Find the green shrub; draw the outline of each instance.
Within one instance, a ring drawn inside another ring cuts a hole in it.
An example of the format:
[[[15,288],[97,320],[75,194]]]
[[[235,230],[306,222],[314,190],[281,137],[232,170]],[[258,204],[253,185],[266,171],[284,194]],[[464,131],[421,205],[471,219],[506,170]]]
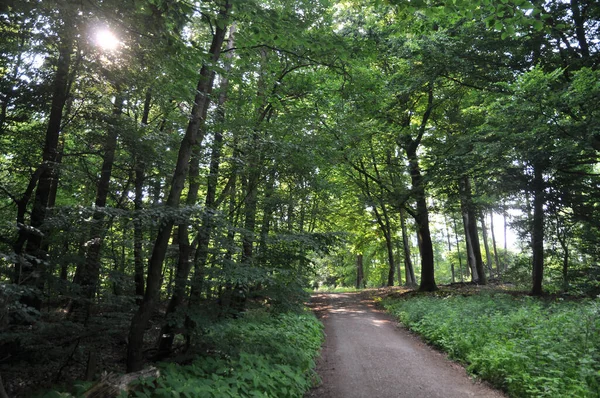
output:
[[[422,335],[426,340],[448,352],[451,357],[465,363],[470,372],[493,383],[515,397],[600,397],[600,299],[582,302],[565,302],[561,300],[549,303],[529,297],[513,297],[502,294],[464,297],[460,296],[439,297],[427,296],[383,301],[384,306],[412,330]]]
[[[203,338],[214,354],[210,356],[200,356],[190,365],[166,364],[161,365],[161,376],[155,380],[147,380],[143,382],[142,390],[135,393],[135,397],[284,397],[300,397],[310,388],[315,377],[313,369],[315,365],[314,359],[318,353],[323,339],[322,324],[310,313],[288,313],[272,315],[262,311],[254,311],[239,319],[229,320],[210,327]]]

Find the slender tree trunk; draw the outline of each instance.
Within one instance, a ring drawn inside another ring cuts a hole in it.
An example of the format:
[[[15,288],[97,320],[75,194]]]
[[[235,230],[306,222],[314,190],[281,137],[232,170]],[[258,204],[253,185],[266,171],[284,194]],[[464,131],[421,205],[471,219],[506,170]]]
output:
[[[146,178],[145,173],[146,164],[140,153],[136,153],[135,158],[135,171],[134,190],[135,194],[134,203],[134,207],[135,215],[133,225],[134,223],[134,278],[136,299],[137,305],[141,304],[144,293],[144,269],[143,258],[144,254],[143,249],[143,227],[141,219],[141,212],[143,208],[143,194],[144,183]],[[147,89],[141,123],[143,127],[147,127],[148,123],[152,97],[151,89]]]
[[[381,214],[378,210],[376,206],[372,206],[379,226],[384,236],[386,244],[386,248],[388,257],[388,273],[387,286],[390,287],[394,285],[394,278],[395,266],[394,261],[393,242],[391,234],[391,227],[390,222],[385,205],[381,202]],[[366,189],[369,190],[368,186]]]
[[[405,215],[405,210],[400,208],[400,214],[401,226],[403,249],[405,270],[405,274],[406,284],[409,286],[416,286],[416,278],[415,278],[411,255],[410,246],[406,224]]]
[[[448,253],[451,253],[452,249],[451,244],[451,240],[450,235],[447,218],[445,214],[444,217],[444,223],[446,231],[447,242],[448,246]],[[455,283],[455,267],[453,262],[451,260],[450,264],[451,266],[451,279],[452,283]]]
[[[507,239],[507,214],[505,205],[503,202],[503,228],[504,248],[503,269],[505,272],[508,268],[508,260]]]
[[[99,281],[101,257],[101,253],[106,227],[104,220],[105,216],[104,208],[105,209],[110,188],[109,186],[113,168],[119,129],[117,119],[122,113],[124,98],[122,93],[117,93],[113,107],[113,120],[109,125],[104,149],[103,162],[100,177],[97,183],[95,205],[95,209],[90,229],[90,235],[85,261],[81,266],[82,268],[81,272],[76,272],[77,278],[74,282],[81,286],[82,297],[85,301],[84,305],[81,307],[75,303],[77,308],[83,308],[83,320],[87,320],[90,304],[97,291]],[[71,310],[77,309],[71,306]]]
[[[562,267],[563,287],[563,291],[568,293],[569,287],[568,271],[569,265],[569,248],[567,244],[563,245],[563,262]]]
[[[388,276],[387,286],[389,287],[394,286],[394,275],[395,271],[394,254],[394,248],[392,239],[389,232],[385,234],[387,253],[388,251],[388,261],[389,265]]]
[[[476,213],[473,205],[470,180],[468,176],[463,176],[459,182],[459,187],[461,195],[461,203],[463,218],[465,229],[465,234],[472,275],[472,280],[484,286],[487,282],[481,254],[477,225]]]
[[[493,278],[492,258],[489,247],[488,238],[488,234],[487,227],[485,221],[485,212],[482,211],[480,214],[480,220],[482,231],[482,236],[486,258],[486,266],[488,269],[490,279]]]
[[[143,358],[142,353],[144,333],[151,315],[159,299],[162,272],[162,268],[168,245],[169,240],[174,223],[173,219],[169,218],[164,221],[159,230],[148,265],[148,272],[146,289],[142,303],[132,319],[129,335],[129,343],[127,353],[127,372],[139,371],[143,365]],[[194,103],[186,132],[181,144],[170,191],[166,204],[167,208],[176,209],[179,205],[181,196],[187,176],[192,149],[202,141],[201,127],[205,122],[202,115],[212,89],[214,74],[211,70],[211,66],[204,64],[201,70]],[[209,51],[212,65],[219,59],[226,31],[225,23],[232,5],[227,0],[219,12],[217,27]]]
[[[364,279],[363,258],[363,254],[358,254],[357,257],[357,271],[356,288],[359,289],[364,287]]]
[[[73,43],[67,32],[59,44],[59,53],[53,85],[53,92],[49,119],[45,137],[45,142],[42,155],[42,162],[39,168],[40,172],[33,175],[30,184],[32,188],[36,183],[33,178],[37,179],[37,185],[30,221],[31,227],[36,230],[40,229],[46,218],[46,213],[53,180],[56,175],[55,171],[58,153],[59,140],[64,109],[68,99],[69,75]],[[19,259],[16,265],[18,269],[15,274],[21,276],[17,282],[43,289],[44,278],[43,278],[46,253],[42,253],[42,236],[38,231],[31,233],[23,224],[18,222],[19,228],[19,237],[15,246],[15,252]],[[22,297],[21,302],[40,311],[42,302],[41,297],[35,294],[29,294]],[[36,259],[32,262],[26,261],[22,256],[23,245],[28,241],[25,249],[28,256]],[[20,204],[23,209],[27,208],[28,196],[27,201]]]
[[[532,275],[533,283],[531,293],[533,295],[540,295],[543,293],[542,289],[544,258],[544,250],[543,246],[544,240],[544,204],[545,200],[544,193],[544,184],[542,171],[539,166],[534,165],[533,196],[533,227],[532,236],[533,266]]]
[[[218,127],[214,133],[213,144],[211,150],[211,155],[209,167],[209,174],[207,180],[207,190],[205,200],[205,208],[202,218],[202,222],[198,232],[198,248],[194,260],[194,276],[193,276],[190,302],[190,306],[198,305],[203,285],[206,264],[208,257],[208,250],[214,227],[214,219],[216,210],[218,206],[217,199],[217,194],[218,180],[222,155],[223,141],[223,133]],[[227,76],[221,76],[220,89],[216,112],[216,120],[217,124],[221,123],[225,121],[225,105],[227,101],[227,95],[229,87],[229,81]],[[236,24],[232,23],[229,32],[227,44],[227,50],[225,66],[225,75],[230,71],[233,52],[236,29]],[[235,177],[232,177],[232,197],[235,198]]]
[[[398,278],[398,286],[402,286],[403,285],[401,269],[400,263],[402,261],[400,260],[402,255],[401,252],[401,248],[399,243],[400,242],[396,240],[396,248],[398,256],[397,259],[396,263]]]
[[[494,256],[494,260],[496,267],[497,276],[498,278],[501,276],[501,272],[499,258],[498,256],[496,240],[494,226],[494,220],[493,222],[494,215],[493,211],[490,211],[490,226]]]
[[[267,179],[266,183],[264,199],[263,214],[263,218],[261,226],[260,238],[258,251],[262,256],[265,252],[267,247],[267,241],[268,237],[271,227],[271,220],[273,216],[274,208],[273,198],[275,181],[276,177],[276,172],[275,168],[272,168]]]
[[[458,232],[456,219],[453,214],[453,222],[455,235],[455,239],[457,252],[459,263],[459,267],[460,281],[464,283],[464,277],[462,263],[462,256],[459,243]]]

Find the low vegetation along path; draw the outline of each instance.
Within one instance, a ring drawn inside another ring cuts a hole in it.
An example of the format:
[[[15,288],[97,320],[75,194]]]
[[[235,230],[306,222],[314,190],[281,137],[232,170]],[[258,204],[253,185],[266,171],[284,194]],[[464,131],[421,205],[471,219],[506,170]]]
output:
[[[322,384],[306,396],[320,398],[396,397],[425,398],[504,397],[504,395],[470,379],[463,367],[450,361],[442,354],[434,350],[400,327],[393,318],[375,307],[374,302],[363,294],[353,293],[336,294],[332,293],[313,294],[312,307],[325,325],[326,340],[317,370],[322,379]]]

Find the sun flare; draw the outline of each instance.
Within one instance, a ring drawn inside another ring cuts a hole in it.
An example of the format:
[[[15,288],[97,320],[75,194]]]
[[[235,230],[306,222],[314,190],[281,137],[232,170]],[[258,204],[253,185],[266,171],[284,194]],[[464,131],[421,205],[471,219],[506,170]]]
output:
[[[111,51],[117,49],[121,44],[121,43],[114,33],[109,30],[105,28],[97,30],[94,35],[94,40],[95,44],[102,48],[102,49]]]

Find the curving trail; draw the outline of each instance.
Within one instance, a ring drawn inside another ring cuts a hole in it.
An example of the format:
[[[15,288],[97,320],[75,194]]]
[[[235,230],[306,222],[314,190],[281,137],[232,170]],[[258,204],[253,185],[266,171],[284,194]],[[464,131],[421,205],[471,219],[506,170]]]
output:
[[[374,398],[398,397],[415,398],[463,398],[467,397],[488,398],[501,398],[503,394],[469,378],[463,367],[448,360],[445,356],[429,347],[403,328],[397,326],[397,322],[390,316],[375,307],[374,302],[357,293],[336,294],[332,293],[313,294],[311,306],[325,325],[326,339],[317,370],[322,379],[322,384],[308,393],[305,397],[318,398]]]

